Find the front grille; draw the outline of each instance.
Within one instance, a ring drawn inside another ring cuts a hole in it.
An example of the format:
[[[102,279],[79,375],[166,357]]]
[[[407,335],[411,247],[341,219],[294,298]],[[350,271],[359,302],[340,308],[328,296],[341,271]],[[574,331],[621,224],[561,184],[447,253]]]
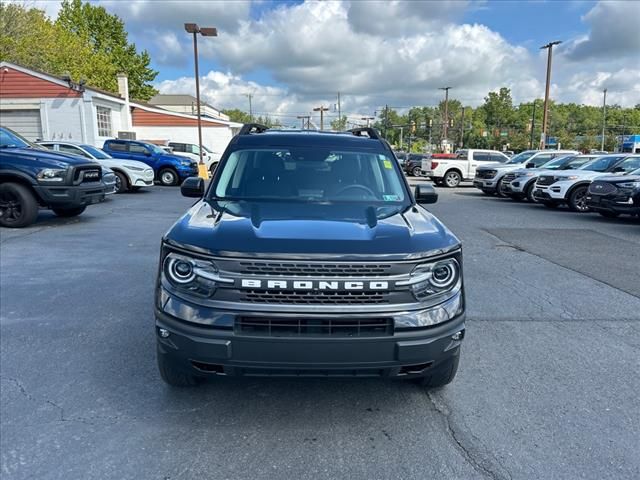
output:
[[[615,185],[608,182],[600,181],[593,181],[590,185],[588,190],[589,194],[598,195],[608,195],[617,193],[618,190]]]
[[[78,167],[74,173],[74,183],[85,183],[96,182],[100,181],[102,177],[102,173],[100,168],[92,167]]]
[[[247,336],[294,337],[299,336],[344,337],[389,336],[393,335],[394,322],[392,318],[334,319],[323,319],[301,318],[292,319],[282,318],[254,317],[238,317],[235,322],[234,330],[236,334]]]
[[[514,173],[507,173],[503,178],[503,183],[509,184],[507,183],[509,183],[517,178],[516,174]]]
[[[556,182],[556,178],[553,176],[542,175],[538,178],[537,183],[539,185],[544,185],[542,186],[550,185]]]
[[[281,263],[275,262],[239,262],[240,273],[270,276],[286,276],[317,277],[364,277],[388,275],[391,268],[390,264],[354,264],[332,263],[291,263],[285,262]]]
[[[362,304],[389,304],[388,292],[359,291],[311,291],[277,290],[251,289],[240,291],[241,301],[253,303],[286,304],[300,304],[305,305],[314,304],[337,305],[343,304],[347,305]]]
[[[498,171],[494,170],[477,170],[476,172],[476,176],[477,178],[490,179],[494,177]]]

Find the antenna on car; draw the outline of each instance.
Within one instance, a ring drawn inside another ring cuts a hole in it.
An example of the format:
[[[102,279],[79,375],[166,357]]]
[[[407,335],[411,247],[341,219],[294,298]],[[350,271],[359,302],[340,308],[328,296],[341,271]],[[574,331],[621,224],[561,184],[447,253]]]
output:
[[[267,130],[269,129],[269,127],[261,124],[253,123],[248,123],[243,125],[238,134],[239,135],[247,135],[253,133],[262,133]]]
[[[356,128],[349,130],[353,135],[358,136],[363,136],[363,133],[366,133],[369,138],[374,139],[380,139],[380,137],[378,133],[374,128],[370,127],[358,127],[360,128]]]

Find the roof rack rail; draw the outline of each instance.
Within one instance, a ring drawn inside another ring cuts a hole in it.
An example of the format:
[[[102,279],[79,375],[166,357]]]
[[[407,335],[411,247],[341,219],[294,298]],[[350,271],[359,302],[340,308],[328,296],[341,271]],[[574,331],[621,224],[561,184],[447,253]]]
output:
[[[239,135],[247,135],[253,133],[262,133],[270,128],[265,125],[254,123],[247,123],[242,126],[238,134]]]
[[[363,133],[366,133],[369,138],[374,139],[379,139],[381,138],[378,132],[374,128],[370,127],[358,127],[360,128],[356,128],[349,130],[353,135],[358,136],[363,136]]]

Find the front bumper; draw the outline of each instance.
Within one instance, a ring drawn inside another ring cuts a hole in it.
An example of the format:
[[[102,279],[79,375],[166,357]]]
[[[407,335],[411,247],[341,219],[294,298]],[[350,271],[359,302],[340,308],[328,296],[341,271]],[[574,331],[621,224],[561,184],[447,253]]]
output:
[[[129,180],[132,186],[142,186],[140,187],[149,186],[154,186],[154,172],[150,169],[149,171],[143,172],[137,173],[139,172],[126,171],[129,176]]]
[[[635,195],[635,198],[631,196],[605,196],[588,194],[587,199],[587,204],[593,211],[600,212],[611,212],[621,214],[640,215],[640,192]]]
[[[574,183],[568,182],[556,182],[550,185],[541,186],[536,184],[533,195],[535,199],[543,201],[550,201],[558,203],[562,203],[566,201],[566,193]]]
[[[484,191],[495,191],[497,184],[497,180],[493,179],[487,179],[475,177],[473,181],[474,187],[478,188]]]
[[[463,311],[448,321],[431,327],[396,329],[390,334],[374,336],[288,335],[277,336],[264,333],[247,333],[240,330],[236,325],[224,328],[185,322],[156,308],[156,332],[159,354],[167,357],[175,367],[194,375],[267,376],[277,376],[400,377],[425,375],[453,356],[458,355],[465,328],[465,315]],[[243,316],[247,312],[217,311],[216,315],[224,315],[234,322],[235,318]],[[351,318],[343,314],[333,316],[342,320]],[[160,329],[168,331],[168,336],[161,336]],[[307,318],[307,314],[301,314],[299,318]]]
[[[45,206],[54,207],[75,207],[97,203],[104,200],[107,188],[102,182],[91,182],[93,183],[74,186],[58,186],[38,185],[33,187]]]
[[[194,176],[198,176],[198,169],[197,164],[194,166],[183,166],[181,165],[176,168],[178,175],[181,179],[183,179]]]

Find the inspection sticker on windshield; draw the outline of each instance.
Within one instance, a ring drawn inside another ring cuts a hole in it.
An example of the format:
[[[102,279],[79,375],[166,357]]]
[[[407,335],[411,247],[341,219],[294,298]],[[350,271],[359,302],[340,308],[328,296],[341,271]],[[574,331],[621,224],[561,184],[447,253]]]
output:
[[[398,195],[383,195],[383,200],[386,201],[399,201],[400,199]]]
[[[386,169],[392,169],[392,164],[390,160],[384,160],[383,162],[385,170]]]

